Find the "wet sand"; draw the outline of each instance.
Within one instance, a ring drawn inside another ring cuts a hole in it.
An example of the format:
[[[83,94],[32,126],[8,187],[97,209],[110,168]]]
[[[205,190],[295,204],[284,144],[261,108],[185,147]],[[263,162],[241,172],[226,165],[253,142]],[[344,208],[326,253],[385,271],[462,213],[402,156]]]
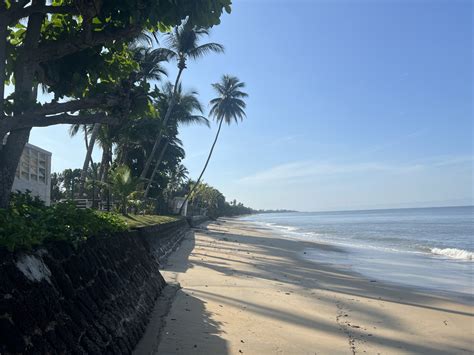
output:
[[[163,269],[163,275],[170,285],[180,285],[170,297],[171,309],[156,316],[164,319],[164,326],[161,330],[158,348],[153,349],[141,346],[139,353],[182,354],[442,354],[471,354],[474,350],[474,305],[447,296],[371,280],[348,270],[305,260],[302,256],[306,248],[320,248],[331,250],[331,246],[283,238],[253,224],[225,218],[189,234],[177,251],[172,254]],[[156,331],[144,337],[157,337]]]

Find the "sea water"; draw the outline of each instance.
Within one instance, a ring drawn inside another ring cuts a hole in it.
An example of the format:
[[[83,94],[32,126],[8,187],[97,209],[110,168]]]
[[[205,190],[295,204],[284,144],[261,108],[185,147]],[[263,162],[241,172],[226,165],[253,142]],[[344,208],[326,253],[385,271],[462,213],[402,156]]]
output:
[[[418,208],[381,210],[307,213],[286,213],[260,214],[243,217],[244,220],[255,222],[289,238],[314,241],[338,246],[341,251],[326,251],[316,248],[306,250],[302,256],[314,261],[348,266],[353,270],[370,278],[422,288],[458,294],[472,298],[474,289],[473,257],[474,253],[474,206],[461,207]]]

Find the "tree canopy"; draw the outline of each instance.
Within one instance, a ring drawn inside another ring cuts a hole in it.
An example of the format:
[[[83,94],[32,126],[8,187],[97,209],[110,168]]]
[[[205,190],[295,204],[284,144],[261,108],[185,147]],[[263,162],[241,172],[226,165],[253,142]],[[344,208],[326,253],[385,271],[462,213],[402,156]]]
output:
[[[51,0],[3,0],[0,5],[0,208],[7,205],[15,171],[32,127],[41,127],[58,124],[89,124],[96,123],[119,124],[128,116],[138,115],[150,107],[148,97],[151,90],[149,83],[141,79],[139,64],[130,44],[141,36],[152,36],[158,32],[166,32],[185,21],[192,26],[208,28],[218,24],[223,11],[230,12],[231,0]],[[47,103],[38,101],[38,89],[48,93],[53,98]],[[12,93],[5,97],[5,86],[12,88]]]

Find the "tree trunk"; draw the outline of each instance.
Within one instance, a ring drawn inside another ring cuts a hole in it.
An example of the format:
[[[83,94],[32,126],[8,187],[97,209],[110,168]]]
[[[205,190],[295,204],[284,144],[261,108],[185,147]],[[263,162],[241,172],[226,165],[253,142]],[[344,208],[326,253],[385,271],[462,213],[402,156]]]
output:
[[[88,169],[91,160],[92,154],[95,144],[96,139],[98,135],[101,125],[100,123],[96,123],[93,127],[90,138],[88,144],[86,156],[83,165],[81,173],[80,182],[80,194],[82,195],[84,192],[84,187]]]
[[[4,92],[6,76],[6,47],[7,43],[6,39],[7,33],[7,23],[6,19],[4,15],[0,15],[0,115],[3,115],[4,105]],[[2,145],[3,139],[5,137],[0,137],[0,150]],[[1,10],[2,5],[0,5]]]
[[[110,152],[111,147],[109,145],[105,145],[103,148],[101,163],[100,170],[99,168],[99,173],[100,181],[102,182],[106,182],[108,173],[108,166],[111,159],[110,158],[111,153]]]
[[[36,102],[35,92],[33,83],[34,81],[35,67],[31,65],[26,64],[27,60],[26,56],[35,48],[38,46],[42,23],[44,18],[43,14],[36,13],[29,16],[24,45],[20,51],[15,69],[15,93],[19,96],[23,96],[31,102]],[[9,204],[10,195],[16,171],[23,151],[25,146],[28,141],[31,128],[24,128],[10,132],[6,143],[0,153],[0,208],[7,208]],[[22,109],[16,105],[14,111],[14,115],[18,115],[22,113]],[[45,0],[33,1],[33,5],[44,5]],[[2,41],[6,37],[0,38]],[[1,138],[3,144],[3,135]]]
[[[128,158],[130,150],[129,143],[130,140],[129,137],[125,137],[125,143],[124,141],[122,145],[121,143],[121,148],[119,152],[119,157],[118,155],[117,159],[120,165],[127,165]]]
[[[181,214],[184,207],[190,196],[191,196],[198,186],[211,158],[214,148],[218,139],[221,129],[223,121],[221,118],[218,128],[214,141],[212,145],[207,159],[202,171],[197,180],[196,183],[190,192],[185,198],[181,207],[179,211],[179,214]]]
[[[153,181],[160,164],[163,159],[165,153],[167,149],[169,144],[169,140],[167,140],[160,153],[157,163],[156,163],[149,181],[144,193],[144,195],[145,199],[148,195],[149,190]]]
[[[152,162],[155,156],[157,150],[161,142],[164,130],[166,129],[168,121],[171,115],[175,102],[180,78],[184,69],[180,68],[178,72],[173,90],[173,94],[168,106],[166,113],[159,132],[155,141],[151,152],[149,156],[146,161],[144,168],[140,176],[141,179],[145,180],[149,170]]]
[[[98,177],[101,182],[103,181],[102,178],[103,178],[105,163],[105,148],[103,148],[102,151],[102,155],[100,164],[99,169]]]
[[[90,149],[89,148],[89,143],[88,139],[87,126],[85,125],[83,126],[84,134],[84,139],[86,150]]]

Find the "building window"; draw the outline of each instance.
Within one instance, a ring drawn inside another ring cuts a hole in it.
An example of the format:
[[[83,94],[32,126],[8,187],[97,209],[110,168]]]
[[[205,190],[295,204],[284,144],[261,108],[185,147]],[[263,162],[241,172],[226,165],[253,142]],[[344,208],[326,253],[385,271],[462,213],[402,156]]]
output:
[[[47,180],[46,178],[47,162],[47,158],[46,154],[40,152],[39,154],[38,167],[38,173],[39,181],[46,184]]]
[[[16,174],[17,177],[23,180],[31,181],[35,182],[39,182],[43,184],[47,184],[48,178],[47,174],[49,162],[49,156],[44,153],[38,151],[30,148],[25,148],[23,153],[21,157],[20,163],[17,169]]]

